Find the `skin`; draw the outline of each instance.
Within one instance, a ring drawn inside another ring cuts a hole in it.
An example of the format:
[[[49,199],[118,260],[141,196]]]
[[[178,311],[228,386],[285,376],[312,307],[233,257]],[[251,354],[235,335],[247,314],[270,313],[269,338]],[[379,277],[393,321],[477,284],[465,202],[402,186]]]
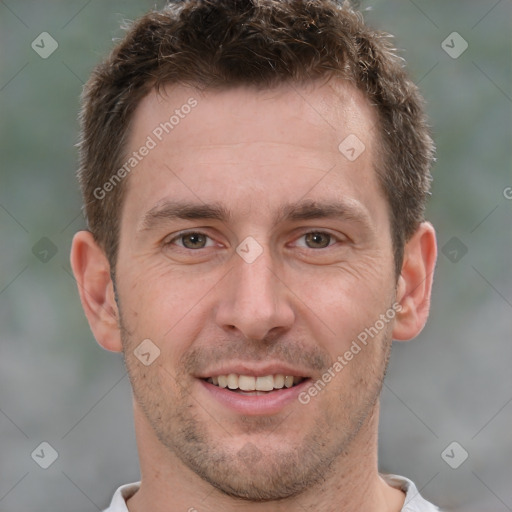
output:
[[[71,261],[86,314],[96,339],[106,350],[123,351],[134,394],[134,413],[142,479],[141,489],[128,501],[129,512],[210,511],[400,511],[404,501],[404,492],[389,487],[379,475],[377,461],[378,402],[392,339],[407,340],[419,334],[427,318],[436,253],[435,233],[430,223],[423,222],[406,245],[401,276],[395,276],[388,206],[373,166],[378,162],[374,111],[362,94],[344,82],[330,82],[305,86],[282,86],[269,92],[240,87],[226,91],[201,91],[183,86],[166,87],[164,94],[151,93],[142,101],[134,115],[128,153],[138,149],[157,126],[192,96],[199,104],[150,152],[126,178],[127,192],[122,209],[119,254],[116,264],[116,301],[107,258],[90,233],[82,230],[73,239]],[[316,381],[365,329],[373,325],[395,303],[401,310],[306,406],[295,400],[273,415],[238,414],[211,397],[197,377],[228,363],[285,362]],[[161,218],[147,223],[148,213],[169,200],[219,204],[231,212],[228,220]],[[299,201],[344,203],[346,214],[336,217],[273,221],[282,206]],[[362,154],[352,163],[337,148],[349,134],[355,134],[366,146]],[[248,235],[256,240],[263,252],[250,264],[234,251]],[[143,339],[151,339],[161,354],[147,367],[133,353]],[[176,237],[183,229],[202,233],[206,238]]]

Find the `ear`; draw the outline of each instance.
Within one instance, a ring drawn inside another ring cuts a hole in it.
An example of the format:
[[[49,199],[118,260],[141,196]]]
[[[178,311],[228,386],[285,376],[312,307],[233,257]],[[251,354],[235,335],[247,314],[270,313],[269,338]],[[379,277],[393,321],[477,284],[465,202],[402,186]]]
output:
[[[404,258],[401,272],[397,286],[397,301],[401,306],[401,310],[397,314],[392,336],[396,340],[405,341],[416,337],[424,327],[429,314],[432,285],[437,253],[437,248],[434,227],[429,223],[424,221],[404,247]]]
[[[110,274],[110,265],[104,252],[94,239],[92,233],[85,231],[81,231],[75,234],[72,244],[70,262],[77,284],[82,305],[92,331],[98,343],[107,350],[117,352],[122,351],[121,335],[119,325],[119,314],[115,298],[113,285]]]

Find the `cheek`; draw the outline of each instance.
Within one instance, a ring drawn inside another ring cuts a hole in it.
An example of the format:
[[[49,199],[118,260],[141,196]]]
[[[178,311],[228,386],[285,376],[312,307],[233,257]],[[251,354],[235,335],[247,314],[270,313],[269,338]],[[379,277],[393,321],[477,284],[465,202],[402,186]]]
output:
[[[166,361],[167,367],[171,361],[177,361],[193,341],[199,337],[205,322],[205,313],[211,310],[211,305],[208,301],[208,291],[214,288],[219,279],[216,275],[191,276],[187,271],[169,270],[168,265],[158,264],[151,266],[146,265],[143,272],[139,271],[142,266],[134,265],[132,274],[127,268],[123,275],[128,277],[123,280],[118,290],[121,301],[121,308],[123,325],[129,345],[132,350],[144,339],[149,339],[157,346],[161,354],[161,361]]]
[[[333,268],[327,273],[310,278],[298,277],[303,280],[299,297],[304,297],[304,314],[309,318],[317,317],[316,322],[320,321],[325,327],[323,331],[329,340],[332,349],[341,350],[364,329],[374,324],[379,318],[391,305],[393,294],[393,283],[389,272],[385,271],[381,265],[377,265],[377,260],[368,260],[357,265]]]
[[[198,280],[190,279],[182,272],[170,269],[168,265],[160,263],[150,264],[146,261],[135,261],[132,265],[123,269],[123,273],[119,272],[120,278],[120,284],[118,290],[122,299],[123,310],[128,310],[135,316],[140,317],[140,321],[154,326],[159,325],[161,320],[167,318],[162,328],[169,327],[175,317],[183,316],[190,307],[198,293]]]

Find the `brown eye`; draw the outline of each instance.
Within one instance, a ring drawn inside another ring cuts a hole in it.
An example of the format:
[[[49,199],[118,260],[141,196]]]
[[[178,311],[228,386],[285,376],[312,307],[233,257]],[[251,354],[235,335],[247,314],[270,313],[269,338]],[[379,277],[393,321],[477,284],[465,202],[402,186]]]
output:
[[[166,246],[176,245],[183,248],[192,250],[205,248],[213,245],[213,242],[208,235],[200,232],[187,232],[179,234],[165,243]]]
[[[321,232],[311,232],[304,235],[306,243],[309,248],[318,249],[324,248],[330,245],[331,240],[332,236],[330,234]]]
[[[206,243],[208,237],[200,233],[188,233],[183,235],[178,238],[182,241],[184,247],[190,249],[199,249],[205,247]]]

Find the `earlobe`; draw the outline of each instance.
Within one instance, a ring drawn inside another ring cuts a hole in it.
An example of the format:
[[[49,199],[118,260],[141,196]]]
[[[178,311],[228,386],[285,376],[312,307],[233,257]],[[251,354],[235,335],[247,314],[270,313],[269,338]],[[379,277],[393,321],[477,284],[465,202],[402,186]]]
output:
[[[437,248],[434,229],[430,223],[424,221],[406,244],[404,250],[404,256],[401,274],[398,280],[396,297],[401,306],[401,310],[397,314],[393,334],[393,339],[403,341],[411,339],[418,335],[425,325],[429,312],[433,278],[437,253]]]
[[[121,352],[122,347],[119,323],[119,315],[110,274],[110,265],[104,252],[94,239],[92,233],[85,231],[80,231],[73,237],[70,262],[77,284],[82,305],[92,331],[98,343],[108,351]]]

